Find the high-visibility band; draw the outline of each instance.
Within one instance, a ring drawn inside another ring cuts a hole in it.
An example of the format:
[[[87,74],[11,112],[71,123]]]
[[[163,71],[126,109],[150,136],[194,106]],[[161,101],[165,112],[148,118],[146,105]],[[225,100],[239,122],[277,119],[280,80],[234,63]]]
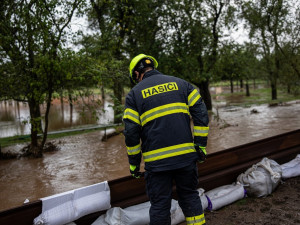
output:
[[[124,112],[124,114],[123,119],[127,119],[131,120],[136,123],[140,125],[140,122],[139,113],[129,108],[126,108]]]
[[[205,220],[204,214],[202,214],[197,216],[191,217],[186,217],[186,219],[187,225],[202,225],[206,223]]]
[[[185,113],[189,115],[189,113],[188,106],[184,103],[170,103],[172,104],[168,104],[151,109],[142,114],[140,118],[142,126],[143,126],[147,123],[157,118],[172,114],[179,113]]]
[[[189,107],[193,106],[197,101],[198,100],[199,100],[201,96],[200,96],[199,92],[195,89],[189,94],[188,99],[188,103]]]
[[[193,143],[183,143],[185,144],[181,144],[167,147],[158,149],[143,153],[144,162],[150,162],[167,158],[181,155],[189,153],[194,152],[196,151]]]
[[[209,127],[194,126],[194,133],[193,131],[194,136],[196,136],[207,137],[208,135]]]
[[[141,146],[139,143],[138,145],[131,147],[125,146],[127,147],[127,151],[128,155],[135,155],[140,153],[141,151]]]

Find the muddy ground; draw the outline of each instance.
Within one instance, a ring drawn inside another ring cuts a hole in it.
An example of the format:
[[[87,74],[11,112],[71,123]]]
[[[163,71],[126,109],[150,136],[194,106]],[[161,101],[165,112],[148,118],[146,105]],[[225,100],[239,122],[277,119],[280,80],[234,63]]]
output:
[[[288,179],[278,186],[276,190],[269,196],[261,198],[245,198],[232,204],[213,212],[206,212],[205,214],[207,225],[238,225],[242,224],[257,225],[296,225],[300,224],[300,177]]]

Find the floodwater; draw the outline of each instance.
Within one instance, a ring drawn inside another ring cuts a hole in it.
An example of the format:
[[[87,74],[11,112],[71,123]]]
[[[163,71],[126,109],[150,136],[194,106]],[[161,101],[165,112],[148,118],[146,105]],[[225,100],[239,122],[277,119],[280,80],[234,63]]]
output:
[[[52,153],[45,153],[43,158],[36,159],[0,160],[0,210],[22,205],[25,199],[32,201],[36,200],[40,198],[100,182],[114,179],[129,175],[129,169],[123,135],[114,136],[106,142],[100,142],[103,135],[102,131],[96,131],[90,133],[57,139],[55,142],[60,146],[60,151]],[[219,151],[232,147],[290,131],[295,130],[300,128],[300,101],[294,101],[281,106],[270,107],[266,105],[254,106],[247,108],[227,106],[227,104],[222,102],[214,105],[217,106],[210,117],[210,131],[207,149],[208,153]],[[238,101],[238,99],[227,99],[227,101]],[[17,147],[13,146],[4,150],[14,149]],[[23,147],[20,144],[17,148]]]
[[[72,108],[65,100],[62,105],[58,99],[53,100],[50,110],[48,131],[54,131],[73,128],[73,127],[86,126],[98,124],[106,124],[113,123],[113,110],[108,101],[104,101],[103,106],[98,96],[89,98],[83,98],[75,101]],[[0,101],[0,137],[8,137],[18,135],[23,135],[30,134],[30,125],[28,122],[30,117],[28,104],[24,102],[18,102],[10,100],[8,101]],[[41,105],[41,114],[44,115],[46,109],[45,105]]]

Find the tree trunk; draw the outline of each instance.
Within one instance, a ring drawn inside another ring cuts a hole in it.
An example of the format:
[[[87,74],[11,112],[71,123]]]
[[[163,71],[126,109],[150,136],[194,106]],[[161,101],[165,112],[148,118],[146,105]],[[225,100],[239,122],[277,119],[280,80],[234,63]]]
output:
[[[47,139],[48,130],[49,120],[49,114],[51,105],[52,97],[52,87],[51,87],[48,93],[47,101],[47,105],[45,115],[45,126],[43,134],[43,138],[40,148],[41,152],[42,152]]]
[[[235,92],[234,91],[234,86],[232,78],[230,80],[231,93]]]
[[[240,89],[243,89],[243,85],[244,87],[243,83],[243,79],[240,79]]]
[[[41,132],[41,116],[40,112],[39,103],[33,98],[29,100],[30,117],[31,129],[31,141],[30,148],[29,152],[35,157],[42,157],[42,152],[40,148],[39,149],[38,138],[38,133]]]
[[[248,80],[246,80],[246,96],[250,97],[248,96],[250,96],[250,92],[249,87]]]
[[[209,88],[209,82],[210,81],[206,80],[201,82],[200,83],[198,86],[200,90],[200,95],[201,95],[204,102],[206,106],[207,110],[212,110],[212,102],[210,93]]]
[[[276,79],[275,81],[271,81],[271,88],[272,96],[272,100],[276,100],[277,98],[277,88]]]
[[[122,89],[123,89],[122,85],[120,81],[116,79],[115,81],[114,79],[114,89],[113,87],[114,95],[114,123],[121,123],[122,121],[122,115],[123,111],[120,106],[121,106],[122,102]]]
[[[73,118],[73,101],[72,96],[69,92],[68,96],[69,98],[70,114],[70,123],[72,126]]]
[[[60,95],[61,110],[62,116],[62,123],[64,120],[64,107],[63,94],[63,90],[61,90]]]
[[[101,88],[102,104],[104,105],[105,98],[105,94],[104,85],[102,85]]]

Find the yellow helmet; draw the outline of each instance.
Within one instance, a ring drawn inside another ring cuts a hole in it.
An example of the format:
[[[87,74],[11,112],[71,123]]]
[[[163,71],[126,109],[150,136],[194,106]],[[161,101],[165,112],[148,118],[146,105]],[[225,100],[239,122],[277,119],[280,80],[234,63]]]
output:
[[[129,68],[130,75],[130,79],[133,83],[137,83],[137,81],[133,76],[133,74],[134,70],[138,70],[143,69],[148,63],[148,65],[153,67],[156,68],[158,67],[158,63],[154,57],[148,55],[142,54],[140,54],[135,57],[134,57],[130,63]],[[144,62],[139,63],[142,59],[146,59],[145,62],[146,64],[142,63]],[[148,61],[146,60],[149,59]]]

